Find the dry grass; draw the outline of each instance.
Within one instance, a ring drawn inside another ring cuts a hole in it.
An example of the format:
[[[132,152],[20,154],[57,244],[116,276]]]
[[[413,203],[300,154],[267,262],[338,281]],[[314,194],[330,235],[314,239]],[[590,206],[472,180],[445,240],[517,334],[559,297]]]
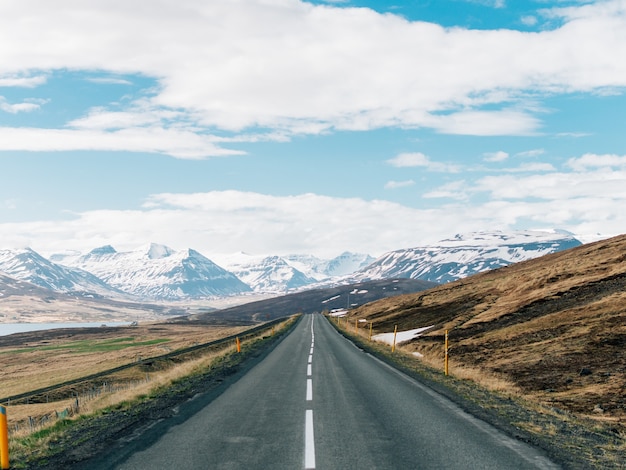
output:
[[[120,365],[134,362],[138,356],[145,358],[163,354],[169,351],[211,341],[235,334],[244,327],[218,327],[169,325],[148,325],[137,328],[104,329],[100,331],[86,333],[77,331],[70,336],[59,334],[51,339],[35,339],[36,333],[32,333],[33,339],[19,345],[14,344],[0,348],[0,356],[5,364],[0,374],[1,392],[3,396],[25,392],[53,384],[103,371]],[[86,414],[149,394],[154,390],[169,385],[173,381],[196,372],[209,369],[216,359],[232,352],[235,345],[225,344],[221,349],[203,352],[202,356],[171,364],[166,368],[147,373],[139,368],[132,368],[107,377],[107,381],[114,385],[88,399],[85,394],[80,394],[79,412],[71,415]],[[12,437],[25,437],[35,430],[28,424],[31,416],[38,424],[45,415],[51,417],[43,426],[37,425],[34,429],[41,429],[56,422],[56,413],[75,407],[76,398],[65,398],[60,400],[43,403],[9,405],[7,414]]]
[[[426,291],[378,301],[352,310],[346,323],[353,326],[355,318],[374,322],[374,334],[391,332],[396,324],[400,331],[435,325],[434,329],[399,347],[408,353],[417,352],[424,356],[421,361],[440,369],[443,363],[443,336],[446,329],[450,331],[450,372],[459,377],[475,381],[488,388],[522,396],[540,405],[559,408],[592,418],[600,423],[614,423],[619,430],[626,426],[626,289],[626,236],[620,236],[471,277]]]
[[[245,327],[217,327],[162,324],[133,327],[94,329],[87,333],[79,330],[42,336],[42,333],[31,333],[31,340],[17,344],[6,344],[8,340],[0,340],[0,356],[3,366],[0,370],[0,396],[10,396],[67,381],[133,362],[140,358],[157,356],[175,350],[233,335],[243,330]]]

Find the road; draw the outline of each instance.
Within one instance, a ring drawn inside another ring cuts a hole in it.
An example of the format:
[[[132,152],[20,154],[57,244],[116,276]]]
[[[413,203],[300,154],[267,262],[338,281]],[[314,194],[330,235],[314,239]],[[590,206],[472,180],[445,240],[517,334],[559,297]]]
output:
[[[306,315],[295,328],[269,355],[223,393],[180,424],[169,426],[160,438],[121,463],[108,467],[127,470],[152,469],[417,469],[559,469],[536,449],[508,437],[489,425],[465,413],[456,405],[428,388],[360,350],[336,332],[322,315]]]

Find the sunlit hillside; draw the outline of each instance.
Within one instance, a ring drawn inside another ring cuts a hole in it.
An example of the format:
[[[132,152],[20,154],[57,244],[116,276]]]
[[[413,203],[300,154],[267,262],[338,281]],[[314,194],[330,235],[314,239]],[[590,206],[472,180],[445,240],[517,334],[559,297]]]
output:
[[[374,333],[390,332],[397,324],[399,332],[433,325],[428,331],[401,346],[405,350],[422,353],[425,359],[436,363],[442,356],[444,332],[449,329],[451,372],[469,376],[486,384],[493,379],[499,379],[513,390],[535,400],[602,420],[626,423],[626,365],[626,234],[471,277],[426,291],[383,300],[352,310],[349,316],[373,322]]]

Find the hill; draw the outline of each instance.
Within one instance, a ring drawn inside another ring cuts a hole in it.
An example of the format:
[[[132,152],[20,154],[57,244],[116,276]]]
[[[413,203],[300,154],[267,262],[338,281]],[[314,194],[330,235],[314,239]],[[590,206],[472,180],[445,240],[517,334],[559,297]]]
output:
[[[247,324],[284,317],[297,313],[310,313],[328,311],[361,305],[381,299],[413,292],[417,292],[431,288],[437,284],[425,281],[410,279],[399,279],[395,280],[383,280],[309,290],[249,303],[212,312],[203,313],[177,319],[176,321],[189,321],[213,324],[227,323],[232,324],[238,323]]]
[[[464,374],[488,386],[496,378],[511,390],[545,404],[612,423],[623,430],[626,423],[626,354],[626,234],[611,239],[581,246],[466,278],[422,292],[382,300],[351,310],[350,317],[370,320],[376,333],[391,332],[397,324],[399,331],[430,327],[425,333],[403,344],[403,350],[419,353],[439,365],[442,357],[444,330],[449,329],[451,373]]]

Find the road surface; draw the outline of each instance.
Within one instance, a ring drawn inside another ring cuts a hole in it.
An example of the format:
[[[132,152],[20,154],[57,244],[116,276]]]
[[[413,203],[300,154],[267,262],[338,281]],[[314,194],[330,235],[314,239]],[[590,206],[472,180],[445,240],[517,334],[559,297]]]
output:
[[[559,469],[537,449],[508,437],[489,425],[465,413],[457,406],[428,388],[360,350],[336,332],[322,315],[305,315],[295,328],[269,355],[223,393],[180,424],[167,427],[159,439],[139,449],[122,462],[116,462],[113,456],[106,462],[99,462],[102,467],[128,470],[159,469],[401,469]]]

